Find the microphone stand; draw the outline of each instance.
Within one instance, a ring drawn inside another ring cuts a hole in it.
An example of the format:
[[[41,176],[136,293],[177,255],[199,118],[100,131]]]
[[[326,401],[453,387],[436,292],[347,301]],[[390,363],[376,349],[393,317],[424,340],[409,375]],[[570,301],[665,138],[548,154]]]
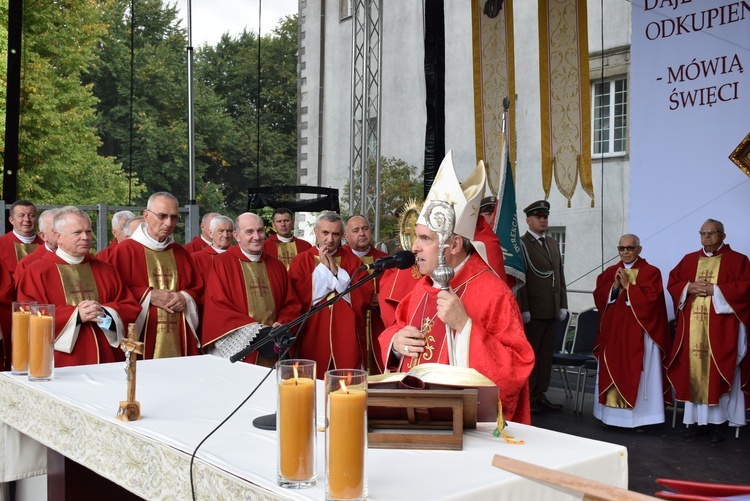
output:
[[[291,335],[291,329],[307,320],[311,316],[326,307],[331,305],[336,302],[342,297],[366,283],[373,278],[381,274],[385,270],[381,268],[376,268],[372,272],[354,284],[349,286],[341,293],[313,307],[307,312],[293,321],[275,328],[271,328],[267,327],[260,332],[267,329],[268,335],[256,342],[252,343],[234,355],[230,357],[230,361],[233,363],[244,358],[257,349],[272,341],[278,341],[279,346],[285,351],[281,353],[288,352],[300,334]],[[260,429],[267,430],[276,430],[276,413],[266,415],[260,416],[253,420],[253,426]],[[356,270],[358,271],[365,269],[366,268],[362,267]]]

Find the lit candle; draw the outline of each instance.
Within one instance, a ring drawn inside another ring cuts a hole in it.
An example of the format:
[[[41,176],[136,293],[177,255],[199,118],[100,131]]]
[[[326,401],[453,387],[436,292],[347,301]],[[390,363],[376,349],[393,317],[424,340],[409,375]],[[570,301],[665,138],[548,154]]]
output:
[[[30,311],[21,309],[20,311],[14,311],[12,315],[12,332],[11,336],[12,344],[12,372],[16,374],[27,374],[29,363],[29,327]]]
[[[54,332],[54,328],[53,317],[46,315],[42,315],[40,311],[37,315],[30,315],[29,354],[29,377],[35,379],[49,379],[52,374],[54,350],[53,344]]]
[[[280,459],[279,464],[281,476],[286,480],[301,481],[310,479],[314,474],[314,440],[315,420],[314,411],[315,407],[314,396],[315,382],[309,378],[298,377],[296,365],[294,371],[295,377],[281,381],[279,385],[279,402],[278,417],[280,445],[279,449]]]
[[[367,392],[361,389],[347,388],[344,381],[340,381],[340,389],[333,391],[328,395],[329,401],[328,448],[328,495],[334,499],[359,499],[363,497],[364,491],[364,466],[366,443],[366,426]]]

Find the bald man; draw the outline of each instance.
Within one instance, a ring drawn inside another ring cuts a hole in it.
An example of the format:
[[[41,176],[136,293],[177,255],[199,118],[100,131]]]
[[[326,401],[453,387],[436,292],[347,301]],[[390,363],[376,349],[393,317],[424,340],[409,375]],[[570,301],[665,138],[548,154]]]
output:
[[[191,242],[185,244],[184,247],[189,253],[199,252],[204,248],[211,245],[212,242],[210,225],[212,220],[220,214],[212,212],[204,215],[200,224],[201,234],[193,238]]]

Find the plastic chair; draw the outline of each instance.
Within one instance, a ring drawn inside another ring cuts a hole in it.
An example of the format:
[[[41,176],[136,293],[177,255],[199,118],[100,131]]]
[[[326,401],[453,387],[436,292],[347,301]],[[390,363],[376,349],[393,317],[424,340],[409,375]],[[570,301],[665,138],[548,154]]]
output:
[[[701,482],[695,482],[671,479],[657,478],[656,484],[665,487],[670,491],[657,491],[655,494],[658,498],[676,500],[713,501],[721,499],[728,499],[735,496],[740,497],[745,497],[750,495],[750,486]]]

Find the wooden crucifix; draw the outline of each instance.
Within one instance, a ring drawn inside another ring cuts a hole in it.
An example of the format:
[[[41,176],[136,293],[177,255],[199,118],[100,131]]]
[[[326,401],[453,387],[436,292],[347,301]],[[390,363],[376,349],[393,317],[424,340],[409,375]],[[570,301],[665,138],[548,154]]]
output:
[[[125,421],[134,421],[140,419],[140,404],[135,400],[136,386],[136,368],[137,354],[142,354],[144,343],[137,340],[137,328],[135,324],[129,324],[128,329],[128,337],[122,340],[119,347],[125,352],[125,368],[127,384],[127,400],[120,403],[116,418]]]

